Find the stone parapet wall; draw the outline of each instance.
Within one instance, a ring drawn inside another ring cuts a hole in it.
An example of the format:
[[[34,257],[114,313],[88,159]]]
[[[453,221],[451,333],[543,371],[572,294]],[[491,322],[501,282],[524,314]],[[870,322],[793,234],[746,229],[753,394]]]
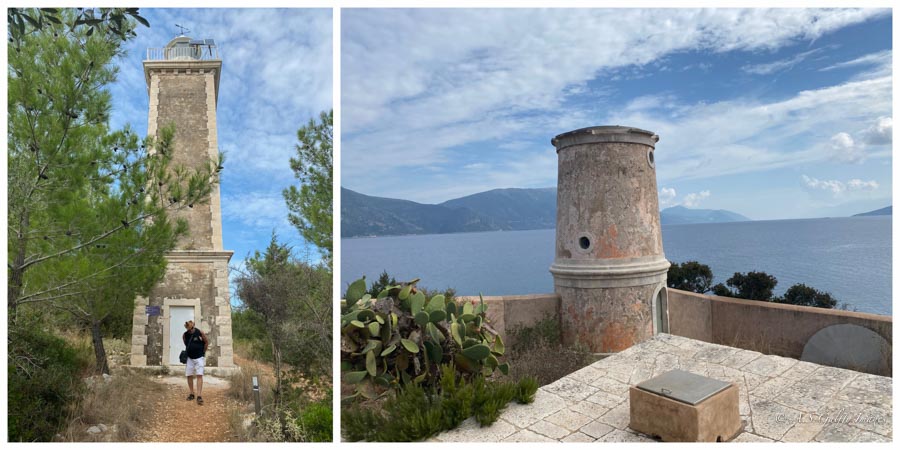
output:
[[[490,325],[501,335],[506,343],[510,345],[509,332],[515,329],[530,327],[548,319],[555,321],[559,321],[559,311],[560,297],[556,294],[545,294],[512,295],[504,296],[487,296],[483,297],[488,309],[486,314]],[[480,302],[478,296],[464,296],[456,298],[460,301]]]
[[[708,342],[793,358],[800,358],[807,343],[813,335],[829,326],[843,324],[857,325],[872,330],[890,343],[892,335],[892,317],[866,313],[790,305],[698,294],[668,288],[668,306],[669,330],[671,334]]]

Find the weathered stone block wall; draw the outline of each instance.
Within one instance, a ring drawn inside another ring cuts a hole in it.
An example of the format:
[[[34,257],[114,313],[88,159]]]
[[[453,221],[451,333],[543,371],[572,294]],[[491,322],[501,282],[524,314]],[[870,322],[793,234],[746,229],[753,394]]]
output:
[[[173,166],[182,166],[195,169],[210,165],[209,147],[210,135],[207,101],[207,78],[201,73],[153,73],[153,78],[158,79],[157,120],[157,127],[161,128],[173,123],[175,127]],[[178,242],[178,249],[211,250],[215,248],[213,238],[212,213],[209,201],[178,212],[174,216],[186,219],[191,233]]]
[[[161,310],[174,303],[180,306],[194,303],[200,315],[195,317],[196,326],[207,334],[210,344],[206,356],[207,365],[228,367],[233,365],[230,301],[228,287],[227,256],[196,261],[190,261],[204,255],[185,255],[181,252],[173,254],[167,268],[164,280],[157,285],[146,298],[137,298],[134,314],[134,328],[132,340],[132,355],[138,355],[138,359],[132,358],[132,365],[150,366],[169,365],[165,344],[168,334],[165,322],[165,315],[147,316],[146,306],[159,306]],[[173,323],[172,327],[183,327],[182,323]],[[173,342],[170,346],[182,346],[181,342]]]

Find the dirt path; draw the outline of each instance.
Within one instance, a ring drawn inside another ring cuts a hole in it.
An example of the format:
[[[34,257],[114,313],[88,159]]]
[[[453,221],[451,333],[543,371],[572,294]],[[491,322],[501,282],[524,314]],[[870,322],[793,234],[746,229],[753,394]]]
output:
[[[229,442],[233,438],[229,422],[226,392],[229,381],[211,376],[204,376],[203,396],[204,406],[197,405],[196,401],[186,401],[188,390],[185,377],[168,376],[151,380],[164,386],[164,390],[158,394],[145,395],[140,400],[148,418],[148,423],[138,434],[138,442]]]

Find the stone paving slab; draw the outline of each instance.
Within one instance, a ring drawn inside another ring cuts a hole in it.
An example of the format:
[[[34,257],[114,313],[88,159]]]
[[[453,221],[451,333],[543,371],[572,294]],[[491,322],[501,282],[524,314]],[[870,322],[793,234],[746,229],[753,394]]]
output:
[[[590,365],[538,390],[535,402],[530,405],[510,404],[494,425],[482,428],[471,418],[458,428],[438,435],[433,441],[455,442],[655,442],[653,438],[629,429],[628,388],[674,368],[735,383],[739,386],[739,407],[745,429],[734,442],[892,442],[892,379],[719,345],[661,333],[652,339]]]

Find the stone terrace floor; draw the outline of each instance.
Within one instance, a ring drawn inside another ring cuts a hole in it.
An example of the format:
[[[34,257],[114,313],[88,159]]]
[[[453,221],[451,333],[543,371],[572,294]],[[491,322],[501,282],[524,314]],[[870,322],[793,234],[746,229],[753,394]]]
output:
[[[566,442],[645,442],[654,440],[628,428],[629,418],[628,390],[631,386],[675,368],[718,379],[738,383],[740,390],[740,412],[745,428],[734,442],[890,442],[892,438],[892,378],[839,369],[660,333],[650,340],[599,361],[538,390],[535,402],[529,405],[510,404],[493,426],[481,428],[471,417],[456,429],[437,435],[432,441],[519,442],[561,441]]]

